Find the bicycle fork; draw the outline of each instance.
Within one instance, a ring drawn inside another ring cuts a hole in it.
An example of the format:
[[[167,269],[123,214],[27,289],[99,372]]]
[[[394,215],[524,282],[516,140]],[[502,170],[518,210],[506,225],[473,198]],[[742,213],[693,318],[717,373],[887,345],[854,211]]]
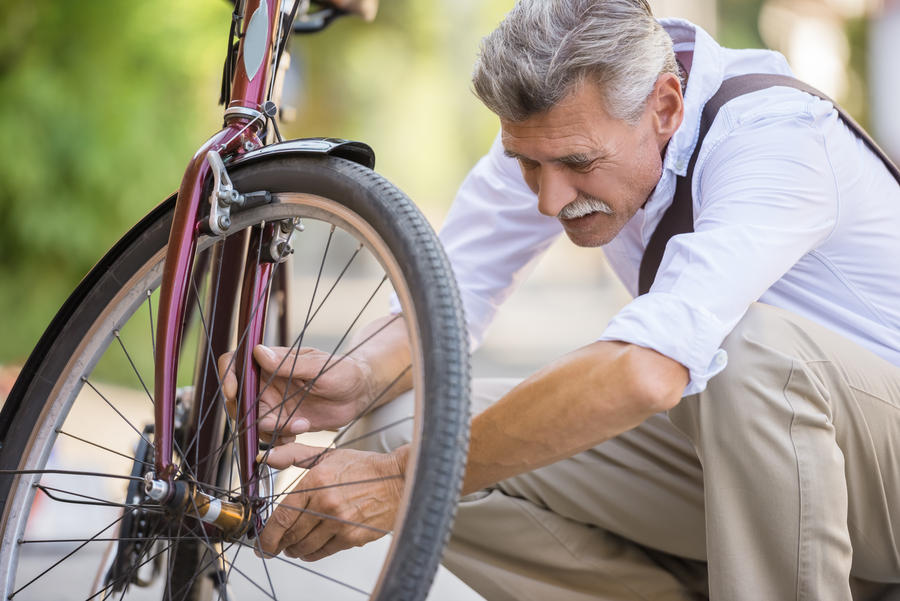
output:
[[[155,475],[148,483],[148,493],[160,495],[160,503],[174,508],[187,498],[187,512],[202,520],[216,505],[211,497],[203,501],[204,491],[195,488],[180,494],[176,480],[178,468],[173,460],[175,450],[195,458],[192,475],[183,474],[195,483],[215,483],[221,427],[221,387],[216,361],[228,349],[233,334],[229,328],[235,302],[239,303],[234,369],[238,382],[236,425],[242,507],[225,507],[224,516],[230,516],[224,531],[246,531],[254,511],[246,511],[259,497],[259,467],[256,460],[258,441],[256,395],[259,388],[259,371],[252,359],[253,348],[262,342],[273,264],[252,251],[277,236],[278,224],[262,224],[251,228],[249,236],[233,235],[220,244],[204,260],[214,262],[239,261],[245,247],[243,282],[234,277],[235,268],[209,270],[216,278],[211,301],[225,308],[210,317],[213,334],[207,342],[205,357],[199,358],[194,379],[195,396],[189,421],[192,441],[189,449],[175,449],[174,426],[177,369],[192,283],[192,275],[199,237],[205,232],[218,236],[225,234],[231,225],[231,211],[240,207],[243,201],[228,177],[222,157],[244,153],[263,146],[258,136],[267,115],[259,111],[266,98],[277,27],[281,17],[280,0],[246,0],[245,15],[252,15],[239,45],[237,65],[232,84],[232,101],[225,112],[226,127],[208,140],[191,159],[179,188],[160,289],[155,366]],[[213,179],[208,226],[201,218],[205,183]]]

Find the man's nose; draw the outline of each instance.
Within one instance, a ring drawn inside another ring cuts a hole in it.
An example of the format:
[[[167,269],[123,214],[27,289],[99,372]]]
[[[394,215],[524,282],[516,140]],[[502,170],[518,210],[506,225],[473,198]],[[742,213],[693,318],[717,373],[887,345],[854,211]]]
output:
[[[538,208],[541,213],[548,216],[556,217],[562,208],[577,198],[577,191],[553,165],[542,168],[538,182]]]

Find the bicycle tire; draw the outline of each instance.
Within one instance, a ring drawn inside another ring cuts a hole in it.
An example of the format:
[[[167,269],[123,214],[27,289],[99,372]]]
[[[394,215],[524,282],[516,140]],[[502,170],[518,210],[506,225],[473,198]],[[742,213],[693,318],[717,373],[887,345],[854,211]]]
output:
[[[385,270],[384,278],[394,285],[419,347],[419,380],[415,467],[407,477],[405,515],[394,531],[387,562],[370,592],[372,599],[421,601],[427,594],[449,532],[461,484],[467,440],[468,414],[468,355],[461,306],[450,268],[436,237],[424,217],[402,192],[370,169],[334,156],[274,157],[234,168],[229,172],[238,191],[269,191],[277,201],[233,215],[232,232],[260,223],[298,217],[346,228]],[[26,470],[44,471],[64,432],[59,431],[76,412],[70,410],[90,381],[91,372],[117,342],[124,348],[118,333],[128,327],[125,322],[146,305],[152,321],[151,283],[158,283],[174,205],[171,199],[133,229],[99,264],[103,271],[86,277],[88,284],[49,330],[39,358],[30,361],[28,381],[17,384],[18,397],[8,401],[16,408],[0,453],[0,496],[3,502],[0,556],[0,591],[8,598],[28,598],[29,585],[19,573],[24,544],[23,537],[31,521],[27,517],[35,508],[35,487],[47,474],[9,474]],[[211,247],[216,240],[206,236],[200,248]],[[129,457],[126,472],[141,461]],[[113,541],[116,555],[124,541]]]

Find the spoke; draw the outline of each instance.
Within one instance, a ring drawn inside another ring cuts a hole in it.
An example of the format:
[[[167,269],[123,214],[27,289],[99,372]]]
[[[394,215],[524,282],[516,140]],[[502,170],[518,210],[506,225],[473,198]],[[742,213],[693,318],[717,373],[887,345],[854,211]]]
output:
[[[62,430],[58,429],[56,433],[64,435],[84,443],[98,448],[108,452],[122,457],[131,461],[139,463],[146,466],[151,466],[154,464],[140,460],[132,456],[109,448],[94,442],[85,439]]]
[[[140,477],[128,476],[117,474],[113,474],[97,472],[71,470],[51,469],[44,469],[40,470],[0,470],[0,475],[15,475],[38,474],[53,474],[76,475],[102,477],[138,481],[143,481],[144,479]]]
[[[171,544],[165,546],[155,554],[144,561],[141,560],[142,555],[150,553],[154,546],[160,539],[163,529],[167,525],[160,521],[154,529],[151,536],[147,538],[151,541],[145,546],[141,554],[136,558],[135,563],[131,568],[127,574],[123,574],[119,581],[124,583],[120,597],[120,601],[122,601],[135,574],[145,565],[151,561],[155,561],[161,553],[169,551]]]
[[[200,534],[203,540],[196,539],[204,544],[209,554],[212,555],[212,562],[216,562],[223,555],[224,551],[219,552],[207,536],[204,525],[201,523],[197,525],[197,530]],[[201,575],[211,563],[206,565],[201,569],[197,569],[189,581],[183,585],[177,592],[176,598],[178,598],[182,592],[190,590]],[[199,509],[192,495],[190,498],[194,511],[198,516],[200,514]]]
[[[178,540],[174,541],[170,548],[169,555],[167,559],[166,578],[166,589],[169,597],[178,598],[182,592],[193,586],[197,579],[198,575],[202,573],[210,564],[205,564],[194,571],[194,576],[187,582],[181,585],[181,588],[172,593],[172,574],[175,561],[175,557],[178,553],[178,542],[192,539],[185,536],[182,533],[187,525],[183,520],[178,525]],[[188,534],[194,534],[198,529],[203,532],[203,523],[198,523],[193,527],[187,527]]]
[[[270,590],[271,590],[271,596],[274,600],[276,598],[276,594],[275,589],[268,566],[268,564],[265,560],[261,558],[261,563],[264,569]],[[259,537],[254,537],[256,553],[260,554],[262,553],[262,549],[259,541]]]
[[[352,254],[338,275],[336,280],[324,297],[314,313],[309,319],[314,319],[337,285],[341,280],[358,255],[363,246],[361,243]],[[363,306],[334,349],[323,367],[327,368],[328,362],[332,359],[352,328],[358,320],[378,291],[387,279],[386,274],[379,283],[375,290]],[[242,428],[246,426],[246,416],[242,415],[236,420],[236,424],[232,436],[232,440],[228,440],[217,448],[212,454],[220,455],[222,450],[231,442],[240,435]],[[255,397],[254,403],[258,403],[259,397],[274,378],[274,374]],[[323,369],[310,382],[310,386],[305,389],[304,394],[324,371]],[[269,278],[268,287],[271,287],[273,278]],[[252,309],[254,313],[259,307],[258,305]],[[306,329],[306,325],[300,335],[301,338]],[[233,355],[229,367],[236,357]],[[260,420],[258,416],[255,424]],[[242,345],[239,341],[238,348]],[[240,387],[238,393],[240,395]]]
[[[155,405],[152,395],[135,365],[120,336],[119,330],[115,330],[114,335],[128,360],[149,399],[151,405]],[[118,414],[126,421],[151,448],[155,448],[155,446],[147,440],[127,418],[103,395],[99,391],[86,377],[80,378],[86,383]],[[184,457],[184,453],[180,448],[177,442],[173,440],[173,446],[180,456]],[[181,466],[183,471],[186,466]]]
[[[341,337],[318,373],[303,386],[294,393],[289,396],[284,396],[284,400],[280,406],[281,408],[286,400],[293,400],[297,395],[301,395],[296,405],[282,425],[275,432],[275,437],[279,436],[287,424],[288,420],[294,415],[312,388],[323,374],[336,365],[347,355],[344,355],[332,364],[331,361],[346,339],[357,322],[361,317],[382,286],[387,280],[387,275],[385,275],[368,298]],[[372,334],[368,339],[375,335],[394,320],[391,320],[381,328]],[[271,446],[264,455],[263,462],[271,449]],[[258,403],[262,390],[255,401]],[[260,419],[258,415],[257,422]]]
[[[236,546],[234,554],[231,560],[229,560],[223,551],[222,558],[223,563],[227,566],[227,570],[225,575],[225,579],[226,583],[230,581],[232,572],[239,556],[241,552],[245,547],[239,544]],[[223,595],[220,594],[220,601],[221,601]]]
[[[165,590],[167,594],[166,596],[172,596],[172,580],[171,576],[173,571],[174,559],[178,549],[178,544],[181,540],[181,539],[171,542],[169,549],[166,559],[167,564],[166,567],[166,575],[165,573],[166,583]],[[184,524],[182,521],[178,526],[178,533],[181,533]]]
[[[114,507],[120,507],[132,509],[147,509],[153,511],[164,511],[162,507],[158,506],[150,506],[139,504],[128,504],[118,503],[72,491],[36,484],[36,488],[40,489],[50,498],[56,501],[64,503],[87,505],[94,505]],[[71,499],[65,499],[52,494],[50,491],[62,493],[81,498],[88,499],[95,502],[78,501]]]
[[[329,289],[311,316],[309,316],[306,323],[307,325],[312,322],[338,284],[342,279],[346,272],[352,264],[364,246],[360,243],[338,275],[335,281]]]
[[[229,574],[232,570],[242,576],[251,584],[258,589],[265,595],[274,601],[278,601],[273,592],[271,594],[262,587],[257,582],[236,566],[234,561],[229,563]],[[239,542],[238,544],[242,546],[247,544]],[[268,575],[268,569],[266,568],[267,577]],[[271,579],[269,579],[269,583],[271,584]]]
[[[191,278],[194,291],[200,320],[206,342],[206,353],[203,368],[203,380],[199,390],[195,392],[195,403],[198,399],[205,398],[208,371],[206,367],[212,358],[213,369],[217,385],[214,395],[217,400],[221,398],[220,392],[223,388],[223,383],[218,370],[217,357],[213,357],[214,351],[212,344],[210,328],[205,318],[201,301],[201,297],[195,278]],[[209,324],[213,323],[217,313],[223,264],[224,242],[221,247],[221,253],[216,253],[215,258],[217,264],[216,268],[215,289],[212,294],[212,306]],[[187,446],[187,448],[195,447],[195,461],[199,464],[199,445],[195,444],[209,415],[219,403],[211,403],[204,413],[199,417],[194,436]]]
[[[300,345],[301,347],[303,336],[311,320],[310,316],[315,299],[322,276],[326,260],[328,254],[335,230],[335,227],[332,223],[329,233],[318,271],[316,280],[304,320],[304,325],[299,335]]]
[[[156,353],[155,336],[155,332],[153,314],[153,310],[151,298],[152,294],[152,290],[147,290],[146,294],[147,298],[147,302],[149,317],[150,329],[151,345],[152,355],[155,359]]]
[[[306,385],[290,395],[285,400],[292,400],[298,395],[302,395],[299,402],[302,402],[305,397],[319,378],[342,361],[349,353],[344,354],[333,363],[330,362],[335,356],[352,329],[387,279],[385,275],[347,328],[341,338],[334,347],[322,368],[313,378],[308,381]],[[391,322],[388,323],[365,339],[369,340],[378,333]],[[353,348],[359,348],[360,344]]]
[[[265,290],[261,295],[258,303],[256,298],[252,301],[254,305],[251,311],[247,326],[245,327],[238,340],[237,346],[238,350],[245,342],[249,332],[252,322],[260,308],[264,304],[262,300],[268,297],[274,277],[269,277]],[[210,456],[217,455],[229,442],[233,442],[239,435],[239,430],[236,429],[234,434],[224,443],[209,453]],[[238,353],[234,353],[226,367],[226,373],[230,370],[236,359]],[[262,237],[260,237],[260,244],[257,250],[257,260],[261,255]],[[216,391],[216,395],[221,395],[222,391],[221,381]],[[243,383],[239,383],[239,387],[238,394],[240,394],[240,388]],[[275,268],[279,265],[277,262]]]
[[[413,416],[408,416],[391,423],[370,431],[357,437],[338,445],[343,435],[375,406],[384,395],[389,390],[412,368],[408,366],[393,380],[348,424],[347,428],[343,430],[334,438],[329,446],[307,460],[312,460],[313,465],[321,461],[322,457],[336,449],[346,447],[353,443],[394,427],[413,419]],[[304,474],[301,474],[294,478],[287,488],[289,488],[297,484]],[[261,463],[265,461],[272,449],[268,449],[262,458]]]
[[[47,539],[20,540],[16,542],[20,544],[51,543],[65,543],[88,542],[116,542],[120,541],[127,542],[147,542],[151,540],[146,537],[111,537],[107,538],[94,537],[90,538]],[[174,536],[157,536],[155,540],[172,541],[184,540],[184,537]]]
[[[412,365],[410,364],[403,369],[383,390],[370,401],[348,425],[345,429],[339,433],[331,443],[335,445],[340,442],[346,432],[375,407],[379,405],[382,398],[401,380],[402,380],[411,369]],[[396,424],[392,424],[375,430],[376,433]],[[353,440],[358,440],[371,435],[370,433]],[[410,416],[399,420],[406,421],[412,417]]]
[[[326,363],[317,375],[304,386],[298,388],[297,392],[288,397],[289,384],[285,389],[277,418],[281,422],[281,413],[284,403],[288,400],[292,400],[297,393],[307,394],[319,377],[341,362],[346,356],[351,354],[394,322],[400,316],[398,315],[370,334],[346,354],[330,365]],[[346,428],[339,433],[333,442],[340,440],[345,432],[359,420],[369,412],[371,408],[378,405],[383,396],[401,380],[411,368],[410,364],[396,377],[357,414],[349,423]],[[275,437],[279,436],[285,426],[300,408],[303,399],[302,397],[285,419],[282,426],[275,430]],[[288,356],[285,355],[274,372],[277,372]],[[258,420],[272,413],[272,409],[263,415],[258,416]],[[264,460],[268,455],[271,449],[267,449]],[[294,366],[296,365],[297,355],[294,355]],[[262,396],[264,389],[259,392]],[[290,370],[293,374],[294,367]]]
[[[195,570],[194,575],[189,582],[181,586],[172,596],[178,598],[182,593],[190,588],[195,583],[197,578],[208,568],[216,562],[222,557],[224,557],[226,552],[238,542],[234,541],[220,551],[213,550],[212,557]],[[168,590],[172,591],[171,580],[171,575],[172,569],[168,570]],[[170,566],[174,555],[174,553],[170,553]]]
[[[397,377],[382,390],[357,417],[352,420],[346,429],[341,431],[332,442],[330,446],[312,457],[314,464],[317,463],[327,454],[338,448],[342,448],[411,420],[413,416],[408,416],[386,425],[370,431],[353,439],[346,441],[339,445],[337,443],[343,434],[349,430],[363,416],[368,412],[371,407],[375,406],[380,398],[398,381],[404,376],[411,366],[407,366]],[[305,473],[300,473],[287,485],[286,489],[291,488],[297,484]],[[274,505],[274,500],[270,499],[267,505],[267,509]],[[268,449],[261,462],[265,461],[270,451]]]
[[[82,375],[81,380],[97,393],[104,402],[114,411],[141,437],[151,448],[155,448],[153,444],[144,436],[142,432],[137,429],[118,409],[85,377]]]
[[[125,575],[118,581],[114,581],[107,584],[84,601],[90,601],[100,595],[106,593],[103,598],[104,600],[109,598],[109,594],[113,591],[118,582],[125,582],[123,589],[123,596],[126,591],[131,579],[136,571],[148,563],[155,560],[158,556],[170,549],[172,545],[168,545],[161,549],[153,555],[140,563],[134,566],[129,574]],[[150,549],[154,543],[159,539],[156,537],[142,540],[151,541],[147,548]]]
[[[153,397],[143,379],[124,343],[120,336],[120,332],[117,328],[113,333],[127,359],[131,366],[141,385],[145,391],[152,406],[154,403]]]
[[[32,579],[9,595],[7,599],[11,599],[20,592],[41,578],[64,561],[71,557],[110,528],[122,520],[126,516],[122,515],[101,530],[93,537],[85,541],[73,550],[55,562]]]
[[[376,434],[383,432],[407,422],[413,420],[414,416],[406,416],[408,417],[401,418],[391,423],[369,431],[356,437],[346,441],[344,441],[340,444],[336,444],[338,440],[337,436],[332,442],[334,449],[345,448],[355,443],[368,438]],[[345,429],[342,433],[347,431]]]
[[[276,559],[291,566],[312,574],[319,577],[359,593],[365,595],[369,595],[368,592],[349,584],[298,563],[289,559],[273,554],[264,551],[260,551],[261,555],[266,558]],[[250,548],[255,548],[242,541],[236,541],[239,546]]]
[[[334,234],[336,226],[332,224],[329,233],[319,266],[316,279],[313,290],[304,320],[304,324],[291,346],[288,353],[296,347],[297,351],[302,347],[302,342],[308,327],[311,321],[310,317],[317,293],[322,277],[326,260]],[[288,355],[286,354],[281,360],[276,368],[265,384],[261,389],[258,396],[261,397],[275,379],[275,375],[284,363]],[[282,393],[282,403],[279,407],[279,419],[289,388],[289,384]],[[295,351],[291,368],[291,373],[293,373],[300,354]]]

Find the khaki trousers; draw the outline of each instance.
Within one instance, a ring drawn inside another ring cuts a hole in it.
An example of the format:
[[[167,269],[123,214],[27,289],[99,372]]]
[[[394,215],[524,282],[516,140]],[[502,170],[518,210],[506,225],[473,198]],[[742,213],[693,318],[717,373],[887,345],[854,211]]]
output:
[[[564,461],[510,479],[462,499],[444,564],[488,600],[597,600],[832,601],[900,599],[890,584],[900,580],[900,369],[821,326],[769,305],[755,304],[723,343],[730,362],[703,393],[685,398],[667,415],[655,415],[634,429]],[[478,380],[473,387],[473,413],[482,410],[516,384],[510,380]],[[401,397],[356,426],[365,430],[392,423],[409,410],[410,401]],[[383,432],[373,449],[387,450],[405,442],[409,433]]]

